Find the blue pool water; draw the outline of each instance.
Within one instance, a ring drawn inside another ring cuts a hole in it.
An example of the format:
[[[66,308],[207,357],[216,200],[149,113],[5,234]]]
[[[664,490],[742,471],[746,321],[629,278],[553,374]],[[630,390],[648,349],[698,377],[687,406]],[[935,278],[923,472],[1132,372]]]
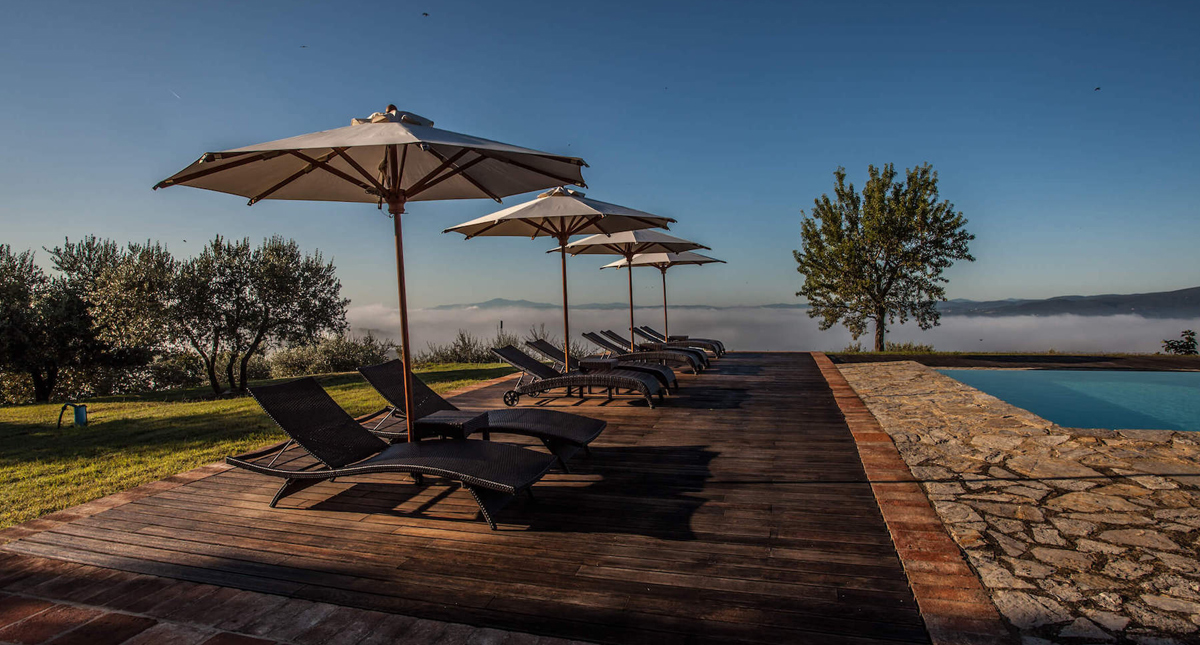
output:
[[[945,369],[938,372],[1065,427],[1121,429],[1160,429],[1200,431],[1200,372],[1077,371],[1073,370],[981,370]]]

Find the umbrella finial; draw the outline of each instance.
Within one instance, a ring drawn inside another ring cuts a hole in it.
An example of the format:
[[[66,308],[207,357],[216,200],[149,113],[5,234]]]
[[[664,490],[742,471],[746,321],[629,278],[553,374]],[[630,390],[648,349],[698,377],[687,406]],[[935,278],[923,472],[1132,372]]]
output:
[[[559,186],[538,195],[538,198],[555,197],[567,196],[576,197],[584,197],[584,193],[563,186]]]

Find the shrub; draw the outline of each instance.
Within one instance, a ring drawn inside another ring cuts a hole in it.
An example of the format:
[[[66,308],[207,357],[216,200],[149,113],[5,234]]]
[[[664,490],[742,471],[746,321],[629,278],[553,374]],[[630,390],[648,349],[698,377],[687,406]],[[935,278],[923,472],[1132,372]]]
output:
[[[346,335],[328,337],[314,344],[296,346],[274,352],[265,362],[269,364],[269,375],[276,378],[335,372],[353,371],[359,367],[381,363],[392,357],[395,345],[389,341],[377,339],[369,333],[361,337]]]
[[[862,353],[865,351],[861,343],[862,342],[855,341],[845,347],[841,351],[841,353],[855,354]]]
[[[492,363],[498,360],[489,349],[511,345],[520,347],[523,341],[515,334],[498,328],[494,337],[489,340],[482,339],[463,329],[458,329],[455,339],[449,343],[439,345],[432,343],[428,344],[426,350],[417,353],[414,357],[414,363],[419,364],[446,363]]]
[[[934,353],[934,346],[927,344],[920,344],[912,342],[897,343],[888,341],[885,346],[885,351],[893,353],[918,354]]]
[[[543,323],[537,326],[531,326],[525,338],[528,341],[544,340],[557,347],[562,347],[559,339],[548,331],[545,324]],[[570,346],[570,355],[577,359],[585,357],[591,354],[589,346],[577,340],[572,340]]]
[[[1162,340],[1163,349],[1169,354],[1180,355],[1198,355],[1196,332],[1193,330],[1184,330],[1181,334],[1180,339],[1175,340],[1169,339]]]

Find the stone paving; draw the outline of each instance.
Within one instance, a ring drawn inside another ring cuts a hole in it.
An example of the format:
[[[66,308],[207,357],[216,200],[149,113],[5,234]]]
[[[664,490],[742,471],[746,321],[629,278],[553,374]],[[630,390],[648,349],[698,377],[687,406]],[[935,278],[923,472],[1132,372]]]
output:
[[[837,366],[891,438],[1002,614],[1029,645],[1052,643],[1134,643],[1145,645],[1200,643],[1200,434],[1157,430],[1104,430],[1063,428],[912,361]]]

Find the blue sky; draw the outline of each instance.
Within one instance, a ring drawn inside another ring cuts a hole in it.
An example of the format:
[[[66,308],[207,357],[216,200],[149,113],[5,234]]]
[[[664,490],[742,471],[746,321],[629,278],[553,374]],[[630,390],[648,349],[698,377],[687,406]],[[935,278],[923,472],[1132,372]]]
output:
[[[674,303],[751,304],[793,301],[800,279],[793,266],[801,212],[832,187],[832,171],[841,164],[860,185],[868,163],[931,164],[940,172],[942,193],[967,215],[977,262],[952,268],[949,296],[979,299],[1165,290],[1200,285],[1195,248],[1200,225],[1195,194],[1200,161],[1200,3],[1018,2],[707,3],[516,3],[427,1],[381,3],[7,3],[0,31],[0,241],[35,249],[89,233],[125,240],[160,239],[179,255],[190,255],[215,234],[259,238],[279,232],[333,258],[354,305],[395,304],[392,240],[386,216],[369,206],[265,201],[249,209],[242,198],[183,188],[152,192],[149,188],[202,153],[345,125],[392,102],[457,131],[587,159],[588,195],[679,219],[672,233],[705,243],[730,264],[672,271]],[[492,201],[412,203],[405,220],[411,307],[504,297],[557,302],[559,273],[549,241],[440,235],[443,228],[498,209]],[[598,269],[605,257],[580,257],[569,261],[574,302],[624,301],[624,275]],[[635,273],[640,302],[658,302],[657,273]]]

